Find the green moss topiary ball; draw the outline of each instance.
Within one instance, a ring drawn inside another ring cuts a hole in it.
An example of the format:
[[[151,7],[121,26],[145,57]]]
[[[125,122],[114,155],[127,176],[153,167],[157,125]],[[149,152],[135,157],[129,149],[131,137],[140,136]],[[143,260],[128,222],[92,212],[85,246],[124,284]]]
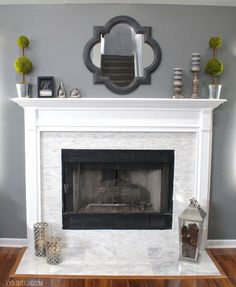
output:
[[[216,76],[220,75],[223,71],[224,69],[223,64],[220,60],[216,59],[212,59],[208,61],[205,69],[205,72],[211,76]]]
[[[15,62],[14,66],[17,73],[25,75],[25,74],[29,73],[32,69],[32,63],[29,58],[25,57],[27,56],[21,56],[23,57],[18,57]]]
[[[27,48],[29,45],[29,40],[26,36],[22,35],[24,36],[20,36],[17,40],[17,45],[21,48]]]
[[[209,43],[209,47],[213,49],[215,49],[221,47],[222,43],[222,39],[219,37],[218,36],[210,38]]]

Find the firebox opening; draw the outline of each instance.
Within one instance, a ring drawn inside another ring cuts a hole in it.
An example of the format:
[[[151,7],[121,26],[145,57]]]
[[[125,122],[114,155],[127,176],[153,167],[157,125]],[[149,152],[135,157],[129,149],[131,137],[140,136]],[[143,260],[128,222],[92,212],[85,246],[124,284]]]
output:
[[[173,183],[174,161],[174,151],[144,150],[62,150],[62,171],[63,225],[63,229],[167,229],[171,228],[172,222],[172,205]]]

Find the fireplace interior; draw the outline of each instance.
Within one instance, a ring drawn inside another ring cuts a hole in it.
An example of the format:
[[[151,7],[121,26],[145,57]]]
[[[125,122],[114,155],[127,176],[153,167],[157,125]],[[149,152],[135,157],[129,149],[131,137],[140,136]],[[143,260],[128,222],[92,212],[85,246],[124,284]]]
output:
[[[170,229],[172,226],[172,202],[174,169],[174,150],[85,150],[81,149],[75,150],[71,150],[64,149],[62,152],[62,186],[63,216],[63,229]]]

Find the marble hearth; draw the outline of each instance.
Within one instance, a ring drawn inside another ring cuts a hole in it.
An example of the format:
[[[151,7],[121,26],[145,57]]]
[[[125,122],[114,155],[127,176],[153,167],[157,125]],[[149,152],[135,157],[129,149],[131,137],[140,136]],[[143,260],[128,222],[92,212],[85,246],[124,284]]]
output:
[[[62,274],[70,271],[74,274],[125,275],[211,275],[220,276],[219,272],[205,251],[204,251],[199,265],[178,263],[178,231],[177,218],[179,214],[185,207],[192,196],[196,197],[204,209],[208,212],[209,200],[212,126],[212,111],[225,100],[186,100],[156,99],[12,99],[25,109],[26,164],[26,183],[28,248],[17,270],[18,274],[40,274],[50,273],[55,274]],[[102,149],[175,150],[173,201],[173,221],[172,228],[168,230],[62,230],[61,172],[61,149]],[[50,272],[44,263],[37,264],[43,260],[32,257],[32,225],[41,220],[49,222],[54,229],[62,235],[64,246],[64,262],[59,267],[50,267]],[[206,219],[202,248],[206,244],[208,224]],[[76,269],[71,267],[78,263]],[[71,254],[76,254],[73,260]],[[161,260],[162,264],[157,264]]]

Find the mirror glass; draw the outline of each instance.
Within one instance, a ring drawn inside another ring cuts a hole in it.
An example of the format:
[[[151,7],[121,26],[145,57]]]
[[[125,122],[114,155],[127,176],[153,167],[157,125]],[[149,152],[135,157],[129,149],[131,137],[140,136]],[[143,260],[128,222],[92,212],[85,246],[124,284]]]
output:
[[[133,81],[135,77],[143,77],[145,68],[152,64],[154,57],[154,53],[152,48],[144,42],[144,34],[136,34],[132,26],[125,23],[119,23],[112,28],[109,33],[100,36],[100,42],[98,43],[92,48],[90,57],[95,66],[101,69],[101,75],[104,77],[109,77],[113,84],[119,86],[128,86]]]
[[[113,18],[104,26],[94,26],[94,37],[86,44],[84,51],[84,61],[89,70],[94,73],[94,84],[104,84],[112,91],[119,94],[126,94],[132,92],[141,84],[150,84],[150,74],[159,66],[161,58],[161,52],[159,44],[151,37],[151,27],[141,27],[138,22],[132,18],[125,16],[120,16]]]

